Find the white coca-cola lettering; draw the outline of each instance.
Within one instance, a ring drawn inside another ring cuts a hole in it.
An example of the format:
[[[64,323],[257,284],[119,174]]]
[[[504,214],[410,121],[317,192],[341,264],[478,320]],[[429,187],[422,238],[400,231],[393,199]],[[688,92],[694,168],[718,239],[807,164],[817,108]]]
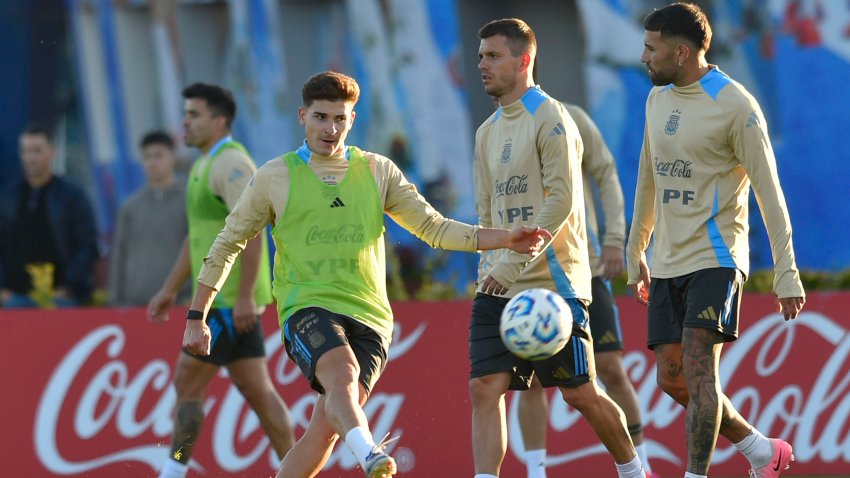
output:
[[[68,391],[81,369],[101,345],[106,344],[106,356],[113,359],[123,350],[125,339],[124,331],[119,326],[109,325],[98,328],[82,339],[64,358],[49,380],[38,406],[34,429],[35,445],[36,452],[43,465],[50,471],[61,474],[78,474],[114,463],[140,461],[156,468],[167,452],[155,444],[134,447],[111,453],[107,452],[90,460],[72,461],[65,459],[57,444],[58,433],[57,427],[60,413],[75,406],[66,402]],[[127,374],[122,362],[109,362],[93,377],[75,410],[74,433],[80,439],[90,438],[102,431],[119,405],[121,395],[127,396],[127,389],[140,390],[135,386],[127,386]],[[99,417],[95,415],[95,408],[92,403],[99,399],[98,389],[110,396],[108,411]],[[127,427],[126,421],[117,421],[116,428],[122,437],[133,437],[138,431],[138,427]],[[105,382],[111,374],[123,381],[115,387]],[[154,360],[148,366],[154,369],[161,367],[162,361]],[[148,376],[157,376],[155,369],[154,373],[140,374],[143,381]],[[153,380],[154,389],[162,381]],[[155,423],[157,419],[148,417],[149,423]]]
[[[388,352],[388,360],[391,361],[398,359],[410,351],[423,335],[427,327],[426,323],[422,322],[407,336],[403,336],[403,328],[401,324],[397,323],[394,324],[392,343]]]
[[[138,461],[158,470],[168,453],[172,426],[172,412],[176,398],[170,379],[172,373],[169,363],[156,358],[145,365],[132,377],[128,366],[120,357],[125,345],[126,337],[123,329],[116,325],[107,325],[94,330],[80,340],[64,358],[51,376],[38,407],[34,430],[37,455],[47,469],[58,474],[78,474],[116,463]],[[204,406],[207,415],[205,428],[212,428],[213,456],[219,469],[232,472],[241,471],[253,466],[265,456],[270,470],[278,466],[278,459],[255,414],[246,412],[249,407],[235,386],[230,385],[221,400],[214,396],[208,396]],[[68,460],[60,449],[58,424],[63,413],[73,413],[73,433],[62,432],[62,444],[68,444],[69,436],[81,440],[93,439],[113,425],[121,437],[128,440],[150,433],[157,438],[157,443],[129,447],[117,450],[103,450],[103,454],[87,459]],[[392,428],[405,400],[404,394],[375,393],[364,408],[376,435],[389,432],[400,433]],[[272,333],[265,341],[274,380],[283,387],[303,378],[300,371],[286,356],[278,333]],[[396,326],[393,345],[390,350],[391,360],[397,359],[412,350],[428,326],[420,322],[410,335],[404,335],[402,326]],[[306,428],[317,394],[309,393],[290,405],[294,425],[299,428]],[[82,369],[91,370],[100,361],[104,361],[88,380],[77,404],[68,400],[69,388],[87,378],[80,376]],[[142,396],[154,392],[158,397],[155,404],[147,410],[140,407]],[[333,460],[348,469],[355,467],[357,462],[348,462],[350,454],[338,453]],[[193,459],[192,468],[198,470],[207,469],[212,463],[198,463]]]
[[[777,392],[767,397],[754,385],[738,385],[728,396],[737,409],[750,412],[744,417],[758,429],[793,442],[797,462],[807,462],[818,459],[828,463],[839,461],[850,463],[850,371],[846,368],[850,359],[850,333],[828,317],[816,312],[803,312],[794,322],[786,323],[776,314],[771,314],[750,325],[737,341],[727,346],[721,359],[720,372],[724,389],[747,367],[752,367],[757,376],[775,380],[782,385]],[[640,352],[629,352],[624,359],[629,376],[635,383],[645,425],[658,429],[670,427],[685,410],[655,387],[655,369],[649,367],[646,356]],[[809,377],[787,376],[782,370],[789,360],[799,360],[799,351],[794,348],[796,338],[801,332],[814,333],[832,349],[829,359],[811,370],[816,379],[809,393],[792,380]],[[565,405],[558,392],[552,392],[549,422],[554,431],[565,432],[579,422],[579,413]],[[594,444],[567,450],[551,450],[546,462],[554,465],[566,463],[588,456],[606,453],[605,449]],[[516,457],[522,461],[522,444],[515,399],[509,406],[509,444]],[[677,464],[682,462],[660,441],[648,435],[654,446],[649,449],[652,459],[665,459]],[[720,440],[712,463],[724,463],[738,452],[728,441]]]
[[[34,450],[46,472],[58,475],[98,475],[96,469],[134,462],[157,470],[168,454],[175,396],[170,381],[172,363],[136,352],[130,361],[125,329],[116,323],[93,328],[71,345],[49,376],[38,402],[33,426]],[[725,346],[720,373],[729,398],[755,427],[793,442],[798,463],[818,463],[830,471],[846,469],[850,457],[850,334],[841,321],[816,312],[804,312],[796,321],[787,323],[774,313],[748,324],[738,341]],[[204,403],[207,416],[204,428],[212,437],[212,450],[208,449],[191,463],[194,470],[238,472],[249,468],[273,470],[278,460],[253,413],[247,413],[246,404],[233,385],[215,388]],[[625,354],[625,367],[636,386],[645,424],[650,427],[650,457],[682,465],[682,458],[668,449],[682,444],[663,435],[669,431],[679,435],[684,409],[658,390],[655,384],[655,368],[650,354],[641,350]],[[397,424],[403,409],[407,415],[410,397],[384,383],[366,405],[366,409],[375,437],[403,432]],[[431,355],[432,351],[416,349],[416,344],[442,329],[427,322],[407,322],[407,330],[397,324],[390,356],[394,361],[407,354]],[[283,388],[304,380],[298,369],[286,356],[276,329],[266,339],[273,380]],[[554,465],[606,453],[595,440],[585,437],[553,442],[549,461]],[[568,435],[584,421],[556,395],[551,400],[550,424],[557,433]],[[290,395],[288,400],[298,435],[307,426],[317,395],[311,391]],[[509,408],[509,445],[518,456],[521,444],[513,400]],[[328,468],[350,470],[357,465],[343,446],[333,454]],[[714,463],[725,463],[738,453],[727,440],[719,440]],[[810,373],[787,374],[793,361],[804,366]],[[399,446],[410,447],[411,436]],[[402,369],[409,360],[398,360]]]

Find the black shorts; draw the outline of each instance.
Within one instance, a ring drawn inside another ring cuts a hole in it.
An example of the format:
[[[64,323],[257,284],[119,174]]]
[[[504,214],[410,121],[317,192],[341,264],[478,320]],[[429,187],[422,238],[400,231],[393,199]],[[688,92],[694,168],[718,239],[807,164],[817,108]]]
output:
[[[249,332],[237,333],[234,326],[233,317],[233,308],[212,308],[207,315],[206,322],[211,332],[211,350],[208,356],[190,354],[184,347],[183,352],[190,355],[197,360],[222,366],[240,359],[265,357],[264,341],[265,339],[259,315],[254,326]]]
[[[389,346],[389,342],[372,328],[348,316],[335,313],[319,307],[309,307],[297,311],[286,320],[283,327],[284,343],[287,354],[299,367],[313,389],[323,394],[324,390],[315,374],[318,360],[327,351],[340,346],[348,346],[352,349],[360,369],[359,381],[369,394],[386,366]]]
[[[623,341],[618,309],[612,295],[608,281],[595,276],[592,280],[592,302],[589,307],[590,326],[593,342],[593,349],[595,353],[617,351],[624,350]]]
[[[683,327],[703,328],[715,330],[722,334],[727,342],[733,341],[737,338],[740,306],[744,279],[741,271],[731,268],[711,268],[697,271],[683,276],[666,279],[653,278],[650,285],[650,297],[648,309],[648,348],[653,349],[656,345],[681,342]]]
[[[512,374],[509,390],[528,390],[533,375],[536,375],[544,387],[575,387],[589,382],[595,375],[595,370],[589,366],[588,355],[592,345],[589,332],[587,308],[582,301],[575,299],[564,299],[570,306],[574,318],[572,336],[565,347],[554,356],[544,360],[532,361],[522,359],[509,352],[502,341],[499,329],[501,313],[510,299],[479,293],[474,300],[471,317],[469,336],[469,354],[471,366],[470,379],[502,372],[508,372]]]

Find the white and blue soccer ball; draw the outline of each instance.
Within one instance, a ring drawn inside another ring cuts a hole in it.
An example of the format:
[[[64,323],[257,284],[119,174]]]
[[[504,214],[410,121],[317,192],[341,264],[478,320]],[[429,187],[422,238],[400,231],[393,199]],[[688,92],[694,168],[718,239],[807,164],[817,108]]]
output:
[[[525,290],[513,297],[504,308],[500,321],[500,335],[507,349],[518,357],[529,360],[543,360],[556,354],[565,346],[572,333],[573,318],[569,305],[557,294],[547,289],[536,288]]]

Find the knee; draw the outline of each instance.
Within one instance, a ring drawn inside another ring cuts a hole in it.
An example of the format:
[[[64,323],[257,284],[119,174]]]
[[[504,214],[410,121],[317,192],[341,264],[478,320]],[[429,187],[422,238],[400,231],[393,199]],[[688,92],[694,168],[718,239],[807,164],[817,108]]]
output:
[[[687,406],[689,399],[689,395],[685,381],[680,378],[674,378],[664,375],[659,374],[657,377],[657,383],[660,389],[678,403],[684,406]]]
[[[254,404],[258,403],[272,392],[272,389],[264,381],[247,379],[243,377],[231,377],[232,383],[249,404]]]
[[[356,363],[340,363],[333,368],[333,372],[330,376],[320,378],[321,384],[329,396],[340,393],[350,393],[357,397],[358,395],[358,386],[360,370]]]
[[[576,387],[562,387],[560,388],[562,396],[566,403],[580,412],[583,412],[596,403],[599,397],[599,392],[594,383],[590,382]]]
[[[470,380],[469,385],[470,398],[473,408],[479,408],[497,405],[502,396],[506,391],[506,386],[502,384],[497,375],[488,375],[481,377],[477,377]]]
[[[207,384],[203,383],[203,384],[186,376],[176,375],[174,379],[174,387],[177,397],[178,402],[194,401],[203,400],[205,393]]]
[[[618,356],[608,353],[597,355],[596,366],[597,375],[606,388],[618,388],[624,386],[627,380],[626,373]]]

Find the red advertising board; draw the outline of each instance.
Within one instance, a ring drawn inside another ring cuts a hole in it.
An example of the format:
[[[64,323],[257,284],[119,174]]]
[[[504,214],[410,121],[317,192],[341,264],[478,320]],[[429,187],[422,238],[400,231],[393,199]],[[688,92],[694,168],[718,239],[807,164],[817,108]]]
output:
[[[163,326],[147,323],[142,309],[79,309],[54,311],[0,311],[0,327],[3,353],[0,404],[3,428],[0,455],[4,476],[37,477],[71,476],[100,477],[154,477],[170,449],[171,419],[175,397],[171,382],[183,328],[181,311],[174,311],[175,320]],[[752,295],[744,298],[741,338],[724,349],[720,375],[727,394],[745,418],[764,433],[785,438],[794,445],[796,462],[786,475],[850,475],[850,320],[850,293],[810,295],[806,310],[797,321],[786,323],[775,312],[771,297]],[[365,408],[375,436],[400,436],[391,447],[403,477],[467,477],[473,475],[468,390],[467,325],[471,302],[459,302],[393,304],[398,324],[388,367]],[[255,416],[222,372],[212,383],[205,404],[207,418],[193,459],[191,476],[226,477],[273,477],[278,462]],[[626,298],[618,300],[627,347],[625,364],[639,394],[652,466],[664,476],[681,476],[685,465],[684,410],[656,389],[653,357],[645,348],[645,309]],[[555,394],[549,415],[549,476],[616,477],[613,463],[582,418]],[[316,398],[282,348],[274,312],[264,315],[270,373],[291,410],[297,436],[303,432]],[[520,461],[522,446],[513,394],[507,394],[509,446],[502,477],[524,476],[524,467]],[[720,438],[711,476],[746,476],[747,463],[727,440]],[[362,477],[352,455],[343,447],[335,451],[322,477]]]

